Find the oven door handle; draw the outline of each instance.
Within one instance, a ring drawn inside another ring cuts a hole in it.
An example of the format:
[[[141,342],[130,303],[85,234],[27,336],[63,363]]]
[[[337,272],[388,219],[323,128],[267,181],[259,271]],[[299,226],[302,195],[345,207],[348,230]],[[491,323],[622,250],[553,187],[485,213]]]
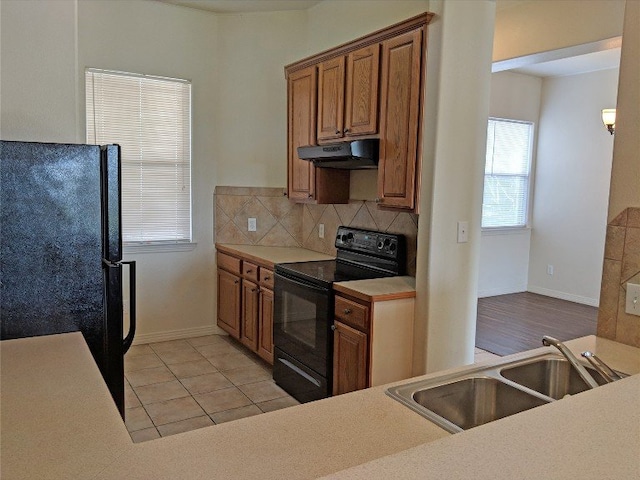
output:
[[[298,374],[313,384],[317,387],[321,387],[321,383],[299,368],[287,360],[286,359],[278,358],[278,362],[279,361]]]
[[[328,288],[324,288],[314,285],[310,283],[291,278],[291,277],[283,275],[277,272],[276,277],[280,277],[285,280],[298,286],[303,288],[307,288],[325,294],[331,290]]]

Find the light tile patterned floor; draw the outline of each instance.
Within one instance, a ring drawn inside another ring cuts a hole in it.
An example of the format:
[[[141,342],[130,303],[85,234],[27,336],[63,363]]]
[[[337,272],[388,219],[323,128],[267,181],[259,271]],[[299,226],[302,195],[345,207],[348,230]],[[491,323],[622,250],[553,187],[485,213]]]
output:
[[[179,340],[132,346],[125,358],[125,423],[134,442],[141,442],[259,414],[299,404],[296,400],[273,383],[270,366],[228,337],[221,335],[210,335]],[[499,357],[483,350],[475,348],[475,363]]]
[[[295,405],[299,403],[273,383],[270,366],[228,337],[221,335],[210,335],[179,340],[132,346],[125,358],[125,423],[134,442],[140,442],[242,418]]]

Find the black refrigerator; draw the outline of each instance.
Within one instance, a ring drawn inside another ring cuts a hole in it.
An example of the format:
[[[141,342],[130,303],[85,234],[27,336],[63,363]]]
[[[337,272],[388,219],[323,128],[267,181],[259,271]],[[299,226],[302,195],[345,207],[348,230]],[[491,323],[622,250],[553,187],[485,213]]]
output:
[[[124,416],[124,355],[131,344],[135,330],[135,262],[122,262],[120,179],[120,147],[116,144],[107,146],[0,141],[0,319],[2,340],[81,331],[120,412]],[[123,264],[127,264],[129,279],[130,322],[126,338],[123,331]]]

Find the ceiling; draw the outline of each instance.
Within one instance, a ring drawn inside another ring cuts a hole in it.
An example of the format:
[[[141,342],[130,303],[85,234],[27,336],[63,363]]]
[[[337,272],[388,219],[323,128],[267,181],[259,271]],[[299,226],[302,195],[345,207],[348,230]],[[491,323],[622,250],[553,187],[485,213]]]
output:
[[[305,10],[320,2],[322,0],[157,0],[162,2],[177,5],[209,11],[221,14],[230,13],[275,11],[294,10]]]
[[[552,77],[574,75],[607,69],[618,68],[620,64],[620,47],[610,49],[566,58],[536,63],[519,68],[511,69],[515,72],[542,77]]]

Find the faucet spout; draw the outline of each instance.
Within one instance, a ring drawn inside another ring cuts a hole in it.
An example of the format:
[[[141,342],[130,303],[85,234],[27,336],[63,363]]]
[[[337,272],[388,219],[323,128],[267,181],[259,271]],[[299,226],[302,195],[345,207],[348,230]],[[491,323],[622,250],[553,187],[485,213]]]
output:
[[[575,369],[580,376],[587,384],[591,389],[598,387],[599,385],[566,346],[556,338],[548,336],[543,336],[542,342],[544,346],[552,346],[558,349],[560,352]]]

